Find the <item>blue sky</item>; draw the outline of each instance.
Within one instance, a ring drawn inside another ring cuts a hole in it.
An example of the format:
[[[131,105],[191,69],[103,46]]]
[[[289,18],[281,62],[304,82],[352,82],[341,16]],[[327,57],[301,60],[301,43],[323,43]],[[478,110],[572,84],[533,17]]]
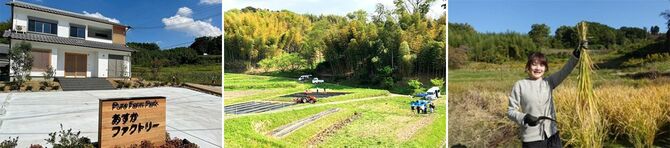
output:
[[[21,0],[26,2],[78,13],[83,14],[87,13],[93,15],[102,16],[120,21],[120,23],[134,27],[127,34],[127,42],[149,42],[158,43],[161,48],[170,48],[190,45],[196,37],[203,36],[216,36],[221,34],[222,19],[221,10],[221,0],[83,0]],[[3,0],[0,9],[0,20],[4,21],[9,19],[11,14],[9,6],[3,5],[9,0]]]
[[[377,3],[381,3],[387,7],[385,8],[394,8],[393,0],[225,0],[223,3],[223,12],[232,9],[240,9],[249,6],[266,9],[275,10],[289,10],[301,14],[305,13],[316,14],[333,14],[343,16],[351,12],[358,10],[364,10],[369,14],[375,13],[375,7]],[[436,0],[433,4],[428,14],[426,15],[436,18],[440,16],[445,11],[439,6],[445,2],[442,0]]]
[[[658,15],[670,7],[670,1],[666,0],[450,0],[448,3],[448,16],[449,22],[467,23],[471,25],[479,32],[500,32],[513,31],[523,33],[527,33],[530,29],[531,25],[537,23],[549,24],[552,36],[558,26],[566,25],[575,26],[579,21],[584,20],[598,22],[616,28],[624,26],[635,27],[645,27],[649,28],[654,25],[660,26],[663,33],[667,28],[665,24],[666,20]]]

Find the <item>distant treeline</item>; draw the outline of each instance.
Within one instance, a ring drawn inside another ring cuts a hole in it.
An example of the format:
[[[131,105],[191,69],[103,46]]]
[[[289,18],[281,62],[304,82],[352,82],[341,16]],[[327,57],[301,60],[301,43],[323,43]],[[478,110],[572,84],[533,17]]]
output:
[[[520,60],[525,59],[527,54],[544,49],[572,49],[577,47],[578,42],[577,32],[575,26],[561,26],[554,31],[554,35],[550,35],[550,27],[544,24],[533,24],[530,31],[526,34],[514,32],[498,33],[479,33],[473,27],[468,24],[460,23],[449,23],[449,53],[456,53],[452,56],[461,61],[455,61],[450,60],[450,67],[454,68],[458,68],[459,62],[466,60],[494,63],[500,63],[509,60]],[[664,36],[659,34],[660,29],[657,25],[650,28],[622,27],[616,29],[606,25],[595,22],[588,22],[588,35],[590,49],[625,50],[630,50],[637,45],[664,40]]]
[[[136,50],[131,57],[133,65],[144,66],[148,67],[151,66],[176,65],[191,64],[217,64],[221,63],[221,39],[222,35],[217,37],[202,37],[196,38],[194,42],[188,47],[179,47],[161,50],[159,46],[155,43],[143,43],[131,42],[127,43],[127,46]]]
[[[446,21],[445,15],[435,18],[429,18],[426,14],[434,0],[421,1],[417,4],[404,0],[394,0],[395,8],[387,8],[378,3],[375,13],[370,13],[360,10],[349,13],[345,16],[327,15],[297,14],[288,10],[272,11],[250,7],[242,9],[233,9],[225,12],[224,41],[226,71],[245,71],[251,69],[289,71],[304,70],[336,77],[359,79],[367,83],[371,81],[375,84],[382,81],[397,80],[407,76],[427,75],[442,76],[446,72],[445,55],[446,49],[445,45]]]

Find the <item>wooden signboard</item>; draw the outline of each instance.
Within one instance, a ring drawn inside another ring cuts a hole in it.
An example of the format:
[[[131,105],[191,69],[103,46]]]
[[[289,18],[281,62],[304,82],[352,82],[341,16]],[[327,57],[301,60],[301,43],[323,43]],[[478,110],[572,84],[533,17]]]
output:
[[[166,104],[165,97],[137,97],[133,98],[122,98],[100,99],[99,108],[99,124],[98,141],[101,148],[127,147],[133,144],[139,145],[144,140],[150,141],[155,146],[159,146],[165,144],[166,134]]]

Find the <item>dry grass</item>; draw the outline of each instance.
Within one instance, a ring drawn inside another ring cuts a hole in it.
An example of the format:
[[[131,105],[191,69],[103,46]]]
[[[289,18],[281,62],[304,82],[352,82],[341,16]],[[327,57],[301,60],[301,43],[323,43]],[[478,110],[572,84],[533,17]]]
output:
[[[609,133],[616,137],[623,136],[636,147],[652,147],[656,136],[663,125],[668,123],[668,117],[670,109],[668,103],[670,95],[670,85],[653,86],[653,85],[638,87],[617,85],[613,86],[603,86],[602,88],[596,89],[596,93],[601,95],[594,100],[601,103],[597,108],[602,111],[601,119],[606,121],[604,126],[609,129]],[[574,109],[576,102],[574,87],[566,87],[558,90],[554,93],[557,105],[557,115],[559,119],[559,128],[562,132],[562,137],[566,139],[567,144],[576,145],[576,135],[585,131],[576,125],[578,121],[574,115],[578,113]],[[608,137],[602,137],[601,141]]]
[[[483,91],[471,90],[466,92],[456,93],[449,93],[449,125],[449,141],[450,145],[461,144],[471,147],[516,147],[520,142],[518,135],[518,125],[508,120],[506,115],[507,107],[507,92],[499,91]]]

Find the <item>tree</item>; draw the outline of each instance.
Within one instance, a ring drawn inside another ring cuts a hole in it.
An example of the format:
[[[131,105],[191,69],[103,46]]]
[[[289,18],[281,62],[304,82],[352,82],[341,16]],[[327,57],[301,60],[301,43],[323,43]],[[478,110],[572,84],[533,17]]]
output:
[[[155,43],[144,43],[134,42],[130,42],[126,44],[128,47],[139,51],[156,51],[160,50],[160,47]]]
[[[9,52],[9,60],[12,61],[10,65],[10,67],[13,72],[16,84],[17,84],[16,87],[21,87],[25,81],[25,77],[29,75],[32,69],[33,63],[33,58],[31,53],[32,45],[29,43],[21,41],[18,45],[17,45],[12,48]]]
[[[560,42],[560,46],[561,45],[565,48],[572,48],[577,46],[578,42],[577,33],[574,27],[568,26],[560,26],[555,32],[555,36],[556,40]]]
[[[626,40],[627,41],[637,41],[642,40],[647,38],[647,32],[645,29],[634,27],[627,27],[623,26],[625,27],[619,27],[621,28],[617,30],[620,32],[620,35],[621,36],[617,37],[619,41],[618,43],[620,44],[624,44]]]
[[[9,30],[11,27],[11,20],[7,20],[3,22],[0,22],[0,33],[4,33],[5,30]],[[0,36],[0,43],[7,44],[9,44],[10,43],[9,39],[5,38]]]
[[[413,63],[416,56],[410,53],[411,50],[410,49],[407,43],[408,42],[403,41],[400,45],[400,52],[399,52],[402,59],[401,70],[402,74],[405,76],[409,75],[409,73],[411,73],[413,66],[412,68],[412,63]]]
[[[396,7],[396,12],[406,12],[410,14],[418,14],[422,17],[424,17],[426,13],[428,13],[430,9],[430,5],[436,0],[394,0],[394,3]]]
[[[475,29],[470,25],[465,23],[461,24],[462,23],[448,23],[448,27],[449,31],[448,34],[449,42],[449,46],[454,47],[469,46],[473,46],[478,42],[477,33]]]
[[[445,86],[444,79],[442,78],[433,78],[435,79],[431,79],[430,81],[432,85],[432,86],[437,87],[439,87],[442,92],[444,92],[445,88],[446,84]]]
[[[425,88],[423,88],[423,84],[419,81],[415,79],[414,79],[407,81],[408,86],[412,89],[412,95],[415,95],[421,93],[425,91]]]
[[[650,29],[651,36],[652,35],[658,35],[658,34],[660,30],[661,29],[657,26],[652,26]]]
[[[363,10],[358,10],[351,13],[348,13],[347,16],[349,19],[354,20],[365,22],[367,19],[367,12]]]
[[[55,71],[56,72],[54,68],[50,64],[45,71],[44,73],[43,71],[43,77],[48,87],[52,86],[52,82],[55,75]]]
[[[449,55],[448,53],[449,58],[448,65],[449,69],[458,69],[462,68],[466,65],[468,60],[468,56],[465,49],[461,48],[459,48],[449,47],[448,49]]]
[[[670,50],[670,10],[666,10],[660,14],[663,17],[667,20],[666,24],[668,29],[666,33],[666,40],[665,44],[666,46],[666,50]]]
[[[155,43],[146,43],[130,42],[126,44],[128,47],[136,50],[133,54],[132,63],[135,65],[151,65],[152,60],[160,58],[167,58],[160,55],[161,51],[160,52],[160,47]]]
[[[199,37],[195,39],[195,41],[188,47],[197,51],[198,55],[208,54],[209,55],[221,55],[222,50],[221,49],[222,36],[218,36],[214,37],[202,36],[204,37]]]
[[[437,19],[424,17],[434,0],[395,0],[396,8],[387,8],[379,3],[373,15],[361,10],[351,12],[344,16],[328,15],[296,14],[287,10],[275,11],[247,8],[242,11],[234,9],[225,12],[224,22],[225,62],[227,70],[233,67],[238,71],[245,71],[250,68],[255,68],[259,67],[265,70],[276,70],[280,71],[293,70],[313,70],[313,73],[332,75],[336,80],[353,79],[365,84],[386,87],[404,77],[425,74],[435,75],[446,71],[446,41],[444,37],[446,33],[446,14]],[[476,32],[470,26],[472,34],[467,34],[469,40],[475,38]],[[418,54],[424,56],[419,60]],[[525,50],[525,48],[515,48],[519,50]],[[525,37],[531,43],[530,38]]]
[[[166,64],[172,65],[193,64],[197,64],[198,62],[198,53],[193,49],[185,47],[177,47],[179,48],[168,49],[161,52],[161,56],[164,57],[170,57],[165,59],[169,61],[170,62]]]
[[[549,38],[549,33],[550,28],[548,25],[544,24],[533,24],[531,27],[531,31],[528,32],[529,37],[530,36],[534,43],[540,47],[547,47]]]

